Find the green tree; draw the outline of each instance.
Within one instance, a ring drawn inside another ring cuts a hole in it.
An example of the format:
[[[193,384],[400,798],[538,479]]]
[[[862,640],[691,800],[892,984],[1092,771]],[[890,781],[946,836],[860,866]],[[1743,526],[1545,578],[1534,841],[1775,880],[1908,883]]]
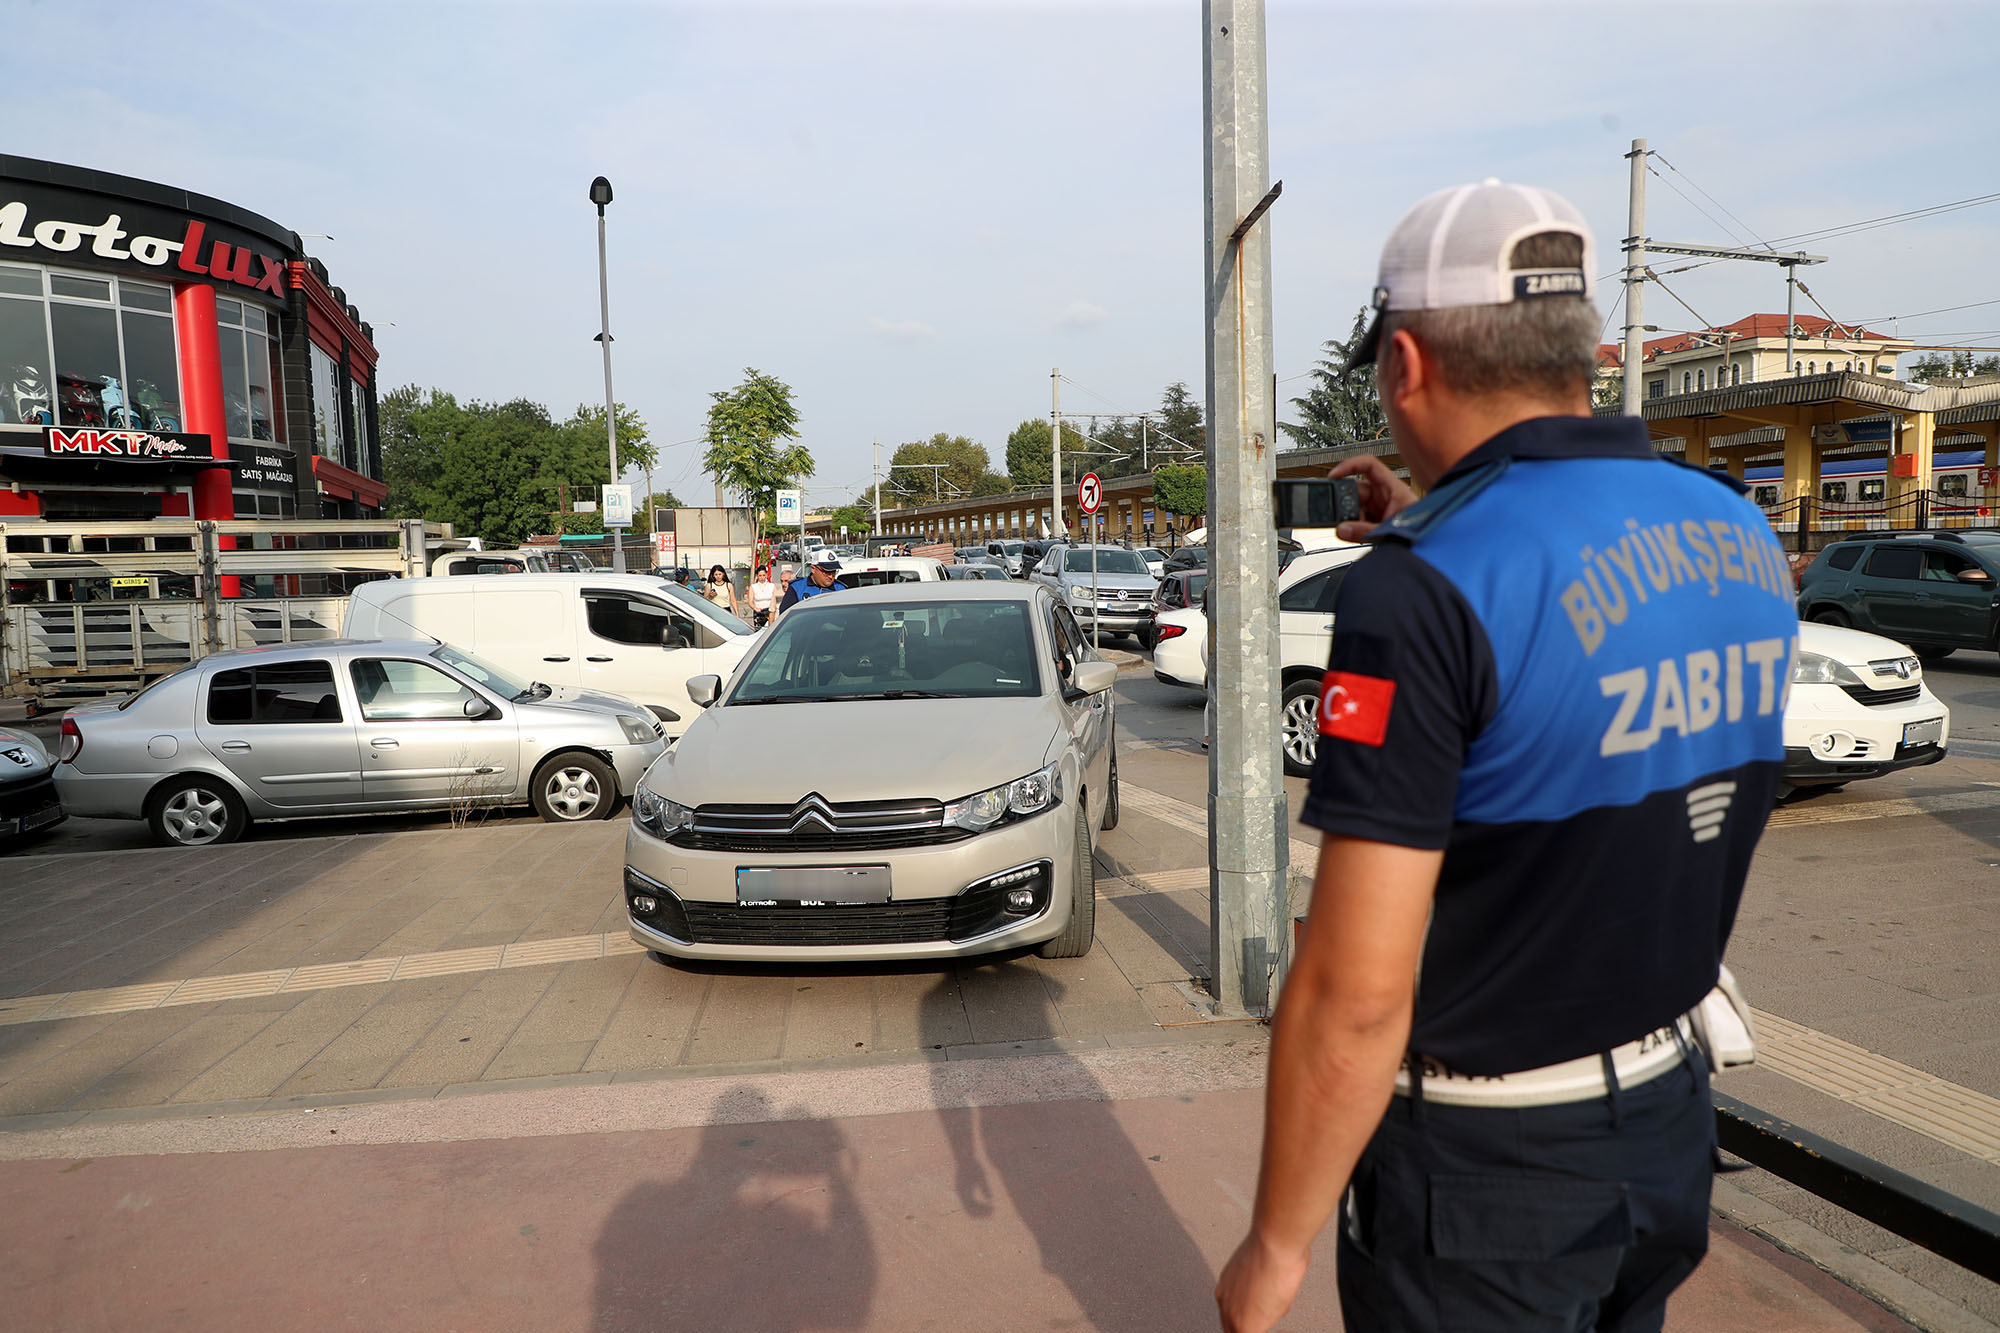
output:
[[[902,444],[893,454],[884,484],[920,503],[939,497],[948,498],[973,494],[979,482],[989,471],[989,456],[985,447],[962,435],[955,436],[940,432],[926,440]]]
[[[1002,474],[988,471],[983,473],[974,485],[971,493],[975,497],[982,497],[1009,494],[1013,489],[1010,478]]]
[[[1372,312],[1365,306],[1358,312],[1348,339],[1328,339],[1323,345],[1324,355],[1311,371],[1315,384],[1304,396],[1290,400],[1301,420],[1297,423],[1281,422],[1278,428],[1301,448],[1330,448],[1378,438],[1387,431],[1387,420],[1381,408],[1372,364],[1345,371],[1347,357],[1363,336]]]
[[[1157,508],[1177,516],[1186,517],[1204,513],[1207,506],[1207,479],[1205,466],[1168,464],[1154,469],[1154,502]]]
[[[645,501],[635,505],[633,527],[630,535],[650,537],[654,529],[652,519],[656,510],[671,510],[683,507],[683,503],[672,491],[653,492]]]
[[[872,532],[872,520],[870,507],[860,504],[849,504],[833,510],[829,516],[830,525],[835,532],[845,529],[850,535]]]
[[[1928,353],[1915,362],[1909,374],[1909,380],[1927,382],[1948,378],[1964,378],[1987,375],[2000,375],[2000,355],[1990,356],[1976,360],[1970,350],[1955,349],[1948,359],[1934,352]],[[387,442],[385,437],[385,470]]]
[[[407,385],[384,394],[380,405],[389,514],[451,523],[460,536],[478,536],[495,545],[515,546],[528,536],[553,529],[564,500],[591,499],[610,474],[600,409],[593,430],[585,408],[567,422],[554,422],[545,406],[522,399],[500,404],[458,401],[448,392]],[[645,426],[633,415],[630,430],[643,442]],[[626,409],[621,408],[621,434],[625,429]]]
[[[1051,481],[1051,429],[1047,419],[1031,418],[1021,422],[1008,436],[1005,450],[1008,475],[1014,489],[1023,491],[1049,487]]]
[[[1155,439],[1162,439],[1171,447],[1183,447],[1198,454],[1205,452],[1206,436],[1202,403],[1191,394],[1186,382],[1176,381],[1163,391],[1160,409],[1161,416],[1148,433]]]
[[[816,469],[811,453],[797,442],[799,417],[790,385],[754,368],[746,368],[744,381],[727,392],[711,392],[703,465],[726,488],[744,494],[766,528],[775,515],[775,490],[792,488]]]

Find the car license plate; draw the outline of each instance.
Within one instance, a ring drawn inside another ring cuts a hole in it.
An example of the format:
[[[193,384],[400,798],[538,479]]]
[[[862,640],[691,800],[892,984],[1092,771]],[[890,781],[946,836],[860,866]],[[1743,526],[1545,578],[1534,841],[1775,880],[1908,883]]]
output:
[[[886,865],[859,866],[793,867],[739,867],[736,873],[739,907],[781,906],[841,906],[890,902],[890,867]]]
[[[58,804],[23,817],[20,822],[22,832],[32,831],[55,823],[62,818],[62,810]]]
[[[1940,741],[1943,729],[1943,718],[1935,718],[1906,724],[1903,731],[1902,744],[1906,747],[1916,747],[1935,744]]]

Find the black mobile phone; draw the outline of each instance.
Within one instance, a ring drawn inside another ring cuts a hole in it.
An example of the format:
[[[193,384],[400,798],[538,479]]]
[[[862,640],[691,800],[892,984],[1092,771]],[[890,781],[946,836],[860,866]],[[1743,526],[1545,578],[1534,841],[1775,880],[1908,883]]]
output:
[[[1282,479],[1274,482],[1273,489],[1275,526],[1279,529],[1309,528],[1333,528],[1344,522],[1363,520],[1358,477],[1346,477],[1338,479]]]

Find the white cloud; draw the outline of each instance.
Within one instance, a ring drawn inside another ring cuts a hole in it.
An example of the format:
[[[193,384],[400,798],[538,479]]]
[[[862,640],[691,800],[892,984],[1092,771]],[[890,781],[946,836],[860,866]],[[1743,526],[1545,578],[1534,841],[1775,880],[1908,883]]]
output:
[[[937,330],[929,324],[915,320],[888,320],[872,315],[867,320],[868,332],[897,341],[918,341],[938,337]]]
[[[1105,323],[1110,317],[1110,312],[1102,306],[1089,302],[1079,300],[1073,302],[1062,310],[1054,319],[1054,327],[1074,331]]]

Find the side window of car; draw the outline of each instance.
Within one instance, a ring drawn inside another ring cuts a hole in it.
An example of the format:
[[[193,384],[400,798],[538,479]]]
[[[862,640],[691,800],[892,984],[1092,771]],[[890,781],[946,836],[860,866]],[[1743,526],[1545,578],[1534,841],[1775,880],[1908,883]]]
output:
[[[1834,547],[1827,557],[1829,567],[1843,571],[1851,571],[1855,566],[1863,548],[1859,544]]]
[[[480,697],[450,675],[428,664],[398,659],[358,659],[351,665],[351,676],[365,721],[419,720],[465,720],[467,703]]]
[[[644,598],[618,593],[593,591],[585,594],[588,627],[595,636],[617,643],[653,647],[693,647],[700,641],[688,618],[659,603]]]
[[[1317,610],[1326,584],[1331,578],[1333,571],[1326,571],[1302,579],[1280,593],[1279,606],[1280,611],[1303,612],[1312,612]]]
[[[1902,580],[1914,580],[1921,577],[1924,563],[1924,553],[1918,547],[1885,544],[1874,547],[1869,556],[1864,572],[1871,577]]]
[[[270,663],[219,672],[210,681],[206,718],[212,724],[234,725],[339,722],[343,720],[330,661],[312,659],[306,661]]]
[[[1923,578],[1928,581],[1956,582],[1963,571],[1979,569],[1976,562],[1966,556],[1953,552],[1932,549],[1925,551]]]

